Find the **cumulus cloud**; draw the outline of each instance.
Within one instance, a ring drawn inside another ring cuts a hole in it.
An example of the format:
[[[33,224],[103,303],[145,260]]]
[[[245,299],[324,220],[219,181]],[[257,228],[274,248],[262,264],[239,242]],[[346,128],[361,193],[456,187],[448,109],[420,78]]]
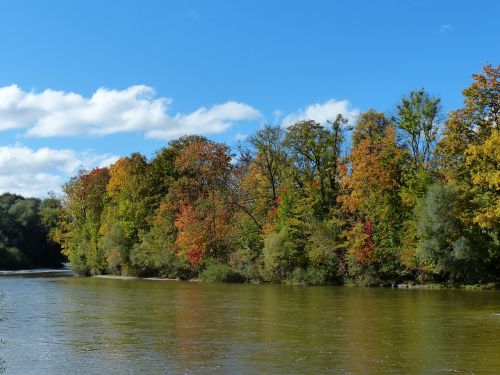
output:
[[[188,115],[177,115],[169,121],[171,125],[156,129],[152,129],[147,132],[146,136],[151,138],[166,139],[173,138],[182,134],[191,134],[195,133],[206,134],[203,129],[210,129],[209,133],[219,133],[223,132],[229,128],[233,122],[244,120],[250,120],[262,117],[259,111],[248,105],[235,102],[228,102],[221,105],[216,105],[208,109],[203,107]]]
[[[331,99],[322,103],[318,103],[312,104],[303,109],[302,109],[297,112],[290,114],[283,118],[282,122],[283,126],[287,127],[301,120],[313,120],[322,124],[325,124],[329,120],[334,121],[338,114],[341,114],[348,119],[351,120],[359,113],[359,110],[355,108],[351,108],[349,101],[345,100],[339,100]]]
[[[82,168],[88,169],[110,165],[119,158],[115,155],[109,154],[96,154],[92,152],[78,152],[68,149],[58,149],[42,148],[35,150],[22,145],[0,147],[0,193],[9,192],[20,194],[24,196],[45,197],[49,191],[60,192],[62,184],[67,181],[70,176],[74,175]]]
[[[189,133],[207,134],[220,133],[229,128],[234,122],[259,119],[263,116],[259,111],[247,104],[231,101],[208,108],[202,107],[189,114],[170,114],[171,98],[156,98],[154,88],[142,85],[132,86],[124,90],[98,89],[88,98],[76,93],[52,90],[48,89],[41,92],[27,92],[15,85],[0,87],[0,131],[12,129],[25,129],[26,135],[36,137],[46,137],[92,135],[100,136],[126,132],[143,132],[147,138],[168,139]]]

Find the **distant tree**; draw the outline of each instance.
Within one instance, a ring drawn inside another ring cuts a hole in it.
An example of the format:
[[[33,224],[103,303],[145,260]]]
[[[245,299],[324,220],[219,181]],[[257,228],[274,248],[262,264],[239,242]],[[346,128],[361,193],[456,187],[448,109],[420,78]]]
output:
[[[0,196],[0,267],[5,268],[15,268],[56,267],[60,266],[64,258],[61,253],[59,245],[52,241],[50,237],[50,233],[57,224],[53,221],[49,223],[44,221],[44,213],[48,202],[33,198],[24,198],[18,195],[6,193]]]

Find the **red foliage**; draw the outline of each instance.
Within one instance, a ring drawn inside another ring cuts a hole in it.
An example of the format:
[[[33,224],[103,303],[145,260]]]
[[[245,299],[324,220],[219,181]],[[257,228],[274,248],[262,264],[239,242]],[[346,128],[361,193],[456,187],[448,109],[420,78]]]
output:
[[[366,264],[375,261],[376,257],[375,256],[375,245],[373,239],[373,222],[369,218],[364,224],[363,230],[364,234],[364,238],[363,245],[359,248],[357,250],[355,254],[358,262]]]

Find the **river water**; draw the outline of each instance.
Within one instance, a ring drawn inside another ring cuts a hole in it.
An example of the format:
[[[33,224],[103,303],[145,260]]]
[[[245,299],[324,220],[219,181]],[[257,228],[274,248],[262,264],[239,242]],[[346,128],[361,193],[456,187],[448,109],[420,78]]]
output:
[[[0,356],[5,362],[7,374],[282,374],[500,374],[500,291],[412,290],[327,287],[302,287],[271,285],[226,285],[168,281],[120,280],[85,278],[18,278],[2,277],[0,287],[4,294],[0,304],[0,312],[5,318],[0,324]]]

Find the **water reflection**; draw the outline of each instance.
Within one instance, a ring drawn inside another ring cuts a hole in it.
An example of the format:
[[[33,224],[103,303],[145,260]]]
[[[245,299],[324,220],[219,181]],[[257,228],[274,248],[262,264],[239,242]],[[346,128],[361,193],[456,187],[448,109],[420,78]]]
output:
[[[325,373],[348,374],[399,374],[404,373],[427,374],[448,372],[491,373],[500,368],[500,316],[495,315],[500,309],[500,292],[487,292],[334,288],[330,287],[309,288],[268,285],[212,285],[192,283],[88,279],[52,279],[26,279],[21,281],[1,280],[0,287],[14,293],[5,302],[11,316],[4,328],[10,339],[5,352],[11,374],[103,374],[141,373],[146,374],[298,374]]]

